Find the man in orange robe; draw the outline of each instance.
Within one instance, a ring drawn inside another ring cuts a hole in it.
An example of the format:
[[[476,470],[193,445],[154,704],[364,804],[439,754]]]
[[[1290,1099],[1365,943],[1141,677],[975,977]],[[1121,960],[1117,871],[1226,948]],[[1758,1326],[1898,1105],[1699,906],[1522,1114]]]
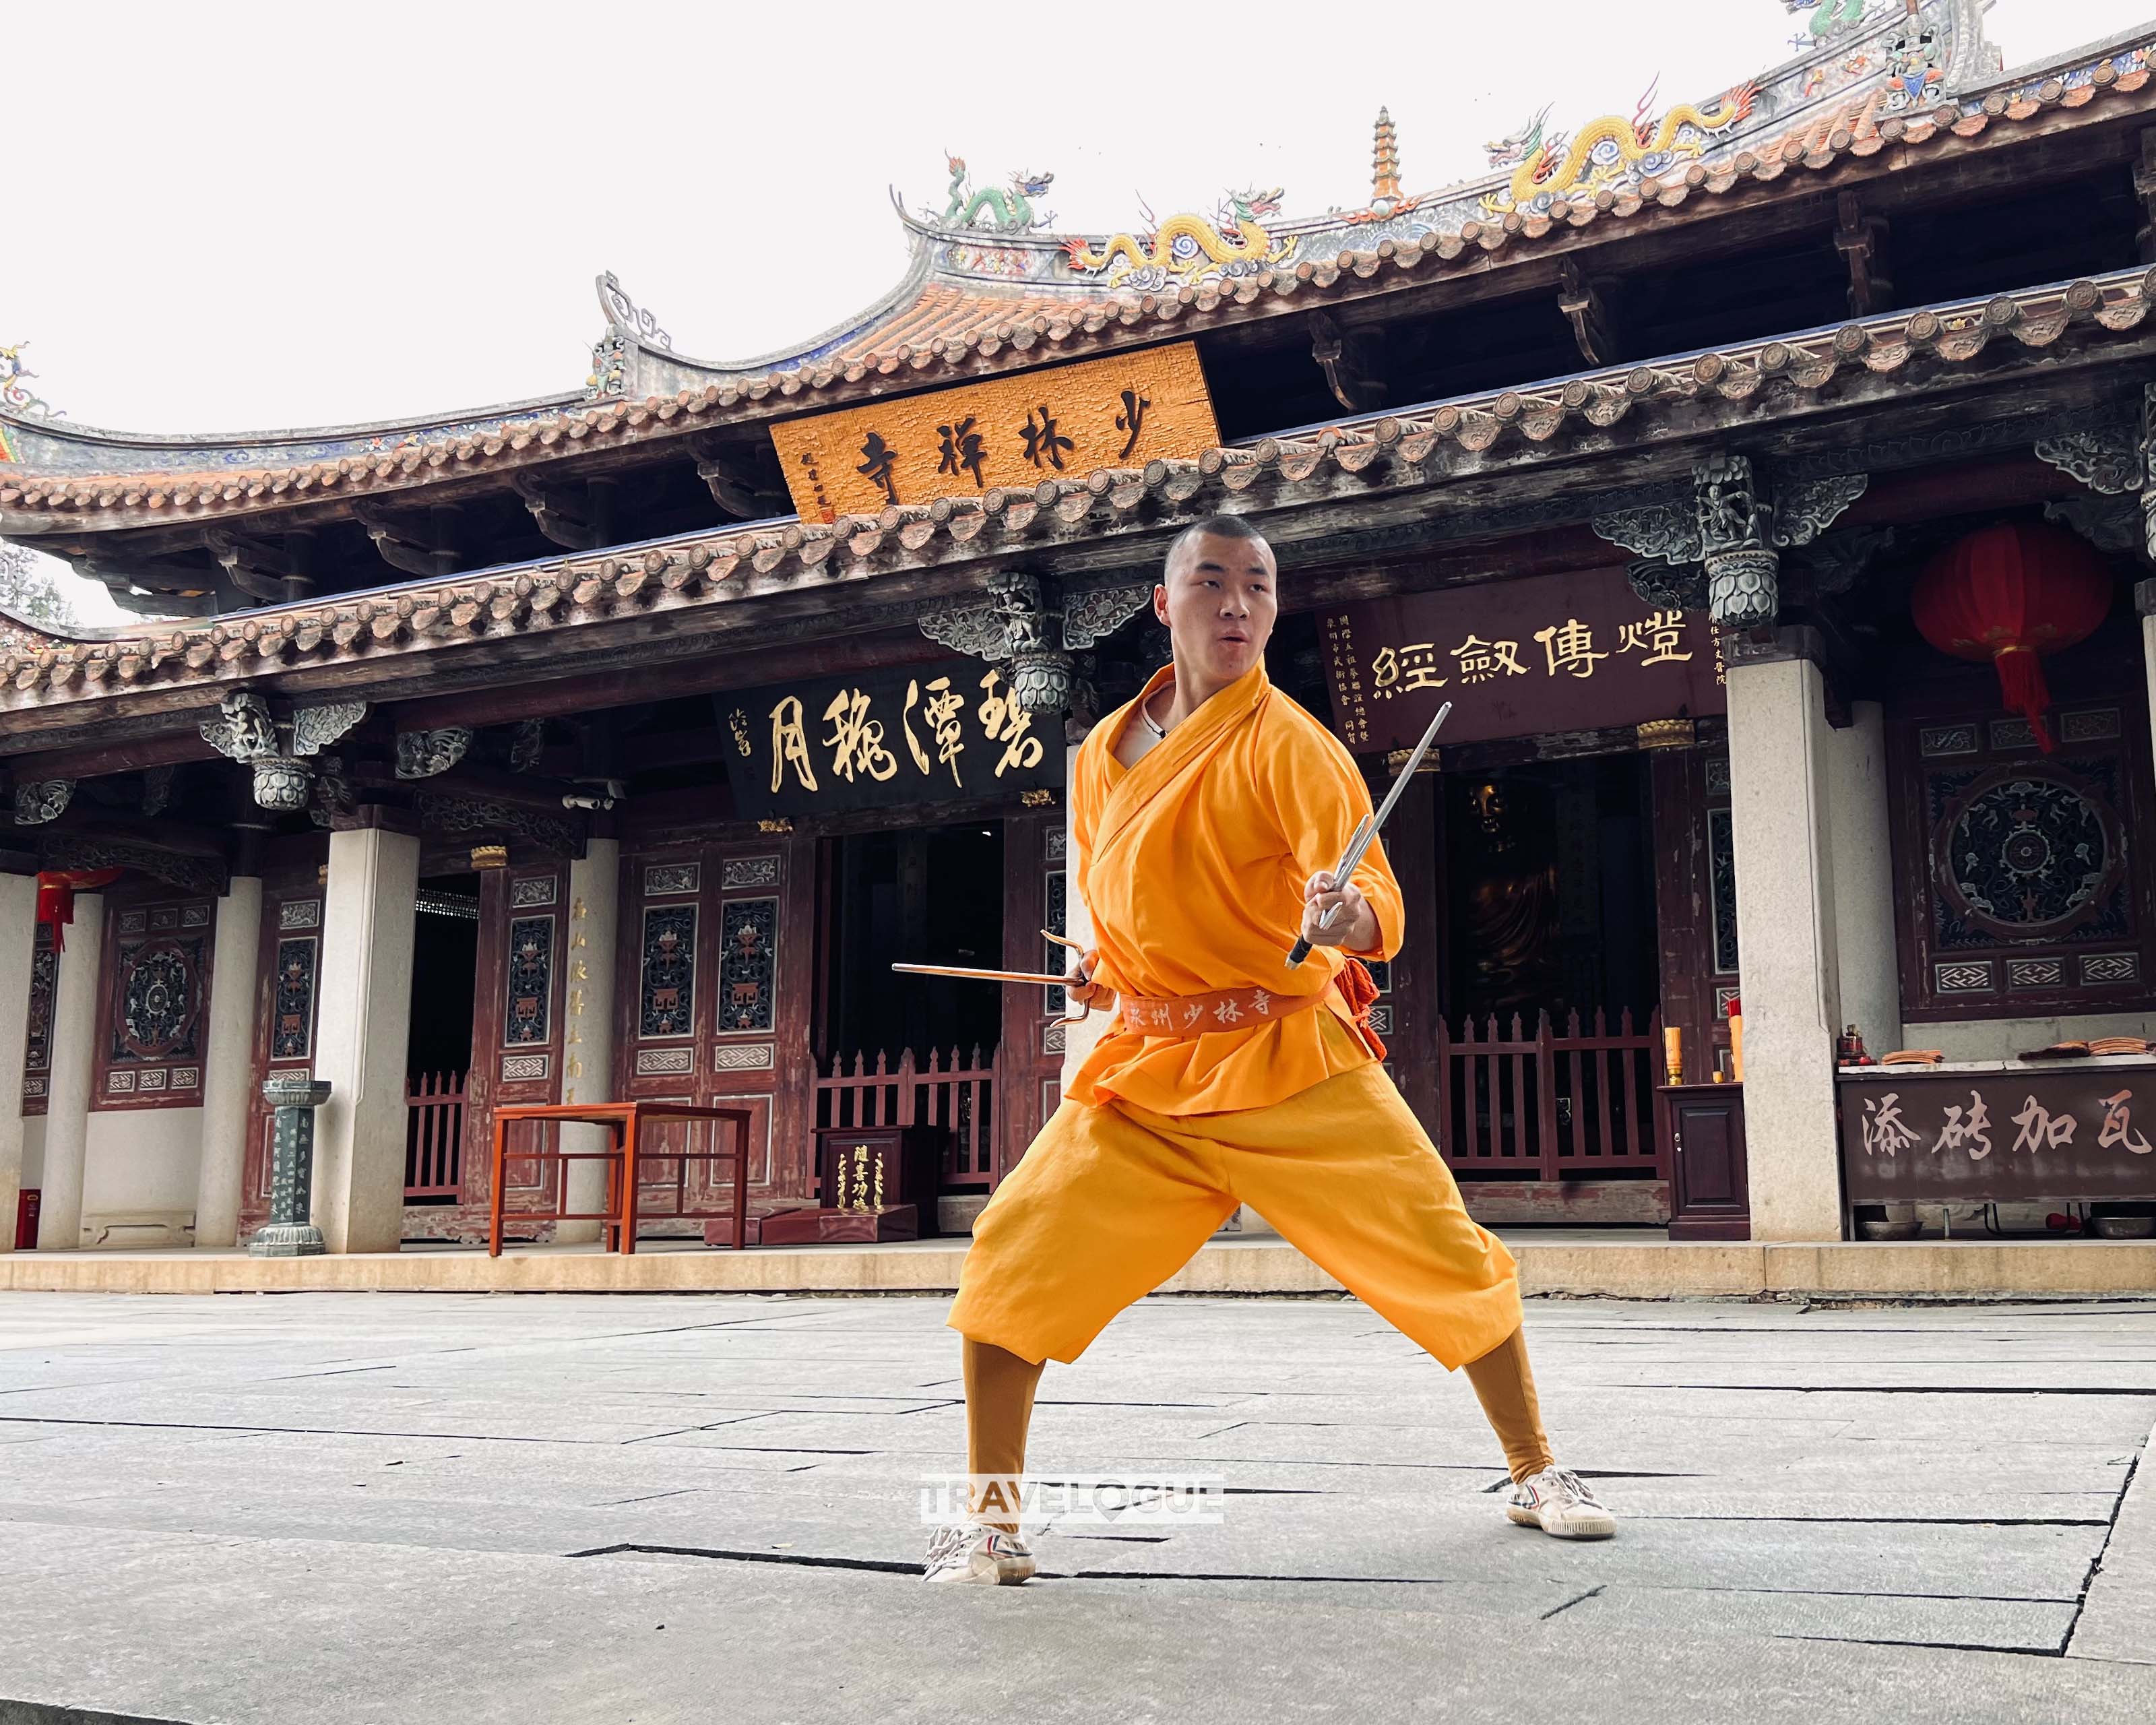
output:
[[[1373,847],[1350,881],[1328,873],[1372,802],[1352,757],[1315,717],[1268,682],[1262,656],[1277,610],[1276,560],[1263,538],[1236,517],[1215,517],[1185,531],[1170,549],[1154,608],[1170,631],[1173,662],[1091,733],[1071,766],[1072,863],[1098,942],[1071,972],[1079,1004],[1117,1004],[1117,1016],[1070,1081],[1062,1105],[979,1217],[948,1322],[964,1337],[972,1514],[931,1538],[930,1581],[1022,1583],[1035,1568],[1019,1531],[1017,1489],[1035,1384],[1046,1358],[1073,1363],[1114,1316],[1178,1271],[1241,1203],[1248,1202],[1302,1251],[1444,1364],[1465,1368],[1504,1447],[1515,1483],[1507,1513],[1563,1538],[1604,1538],[1614,1522],[1575,1476],[1556,1467],[1543,1434],[1524,1347],[1514,1259],[1466,1214],[1448,1169],[1383,1070],[1367,1016],[1372,984],[1355,955],[1389,958],[1402,944],[1402,895],[1380,848]],[[1281,962],[1296,927],[1317,950],[1298,969]]]

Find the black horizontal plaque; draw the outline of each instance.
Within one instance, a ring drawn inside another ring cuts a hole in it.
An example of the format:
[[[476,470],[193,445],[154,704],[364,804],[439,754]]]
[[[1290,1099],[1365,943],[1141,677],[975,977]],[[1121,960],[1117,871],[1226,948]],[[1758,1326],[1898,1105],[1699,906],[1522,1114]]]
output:
[[[1840,1083],[1842,1151],[1849,1198],[1855,1202],[1977,1203],[2030,1199],[2156,1199],[2156,1067],[2111,1064],[2097,1057],[2061,1070],[1956,1074],[1916,1069]]]
[[[737,814],[751,818],[839,813],[886,807],[990,798],[1063,784],[1065,755],[1060,714],[1026,713],[1016,706],[1007,670],[976,660],[962,660],[913,669],[772,686],[716,697],[721,725],[726,732],[726,762]]]

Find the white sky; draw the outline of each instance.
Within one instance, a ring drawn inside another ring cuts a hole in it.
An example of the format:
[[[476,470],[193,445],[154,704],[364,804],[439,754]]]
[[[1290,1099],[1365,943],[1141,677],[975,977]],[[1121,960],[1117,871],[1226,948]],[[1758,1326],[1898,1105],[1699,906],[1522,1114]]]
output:
[[[0,341],[26,340],[34,389],[79,423],[144,432],[232,432],[465,409],[580,385],[601,321],[590,283],[608,268],[694,357],[735,358],[804,339],[877,298],[905,268],[905,245],[886,187],[942,208],[946,149],[968,158],[978,187],[1022,167],[1056,175],[1044,203],[1066,231],[1132,226],[1142,193],[1158,213],[1210,208],[1228,185],[1283,186],[1291,215],[1368,201],[1372,120],[1382,102],[1398,125],[1406,189],[1423,192],[1482,171],[1481,146],[1549,101],[1558,126],[1631,108],[1658,73],[1661,105],[1707,96],[1784,57],[1804,19],[1776,0],[1537,0],[1532,7],[1455,0],[1350,7],[1257,0],[1094,8],[798,0],[793,4],[376,0],[371,6],[105,0],[104,4],[13,8],[4,44],[14,198],[0,267]],[[2071,48],[2156,15],[2156,0],[1996,0],[1987,28],[2013,64]],[[100,588],[79,583],[87,621],[119,618]]]

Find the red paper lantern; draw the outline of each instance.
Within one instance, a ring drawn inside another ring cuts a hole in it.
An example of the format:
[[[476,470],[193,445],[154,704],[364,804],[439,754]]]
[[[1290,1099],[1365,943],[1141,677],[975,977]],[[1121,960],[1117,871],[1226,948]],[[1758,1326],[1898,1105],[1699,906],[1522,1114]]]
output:
[[[2087,542],[2063,529],[2046,525],[2015,522],[1996,525],[1969,535],[1939,555],[1919,577],[1912,596],[1912,619],[1927,641],[1956,657],[1995,665],[2006,709],[2030,720],[2041,750],[2049,753],[2054,746],[2042,716],[2051,703],[2039,656],[2062,650],[2087,638],[2102,624],[2113,602],[2113,578],[2103,557]]]
[[[64,927],[73,922],[74,891],[96,890],[118,879],[124,870],[117,869],[40,871],[38,876],[36,921],[52,926],[54,951],[64,951]]]

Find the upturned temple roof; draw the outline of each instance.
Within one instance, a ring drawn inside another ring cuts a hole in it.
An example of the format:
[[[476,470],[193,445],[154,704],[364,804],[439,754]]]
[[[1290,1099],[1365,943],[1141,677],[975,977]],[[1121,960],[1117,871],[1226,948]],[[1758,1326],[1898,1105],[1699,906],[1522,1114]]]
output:
[[[1816,36],[1791,60],[1697,101],[1555,133],[1544,114],[1489,147],[1488,172],[1418,197],[1399,192],[1398,141],[1382,116],[1373,201],[1364,208],[1282,218],[1276,190],[1233,194],[1212,215],[1178,214],[1122,235],[1051,234],[1034,208],[1053,176],[1015,174],[1005,186],[978,185],[955,158],[944,208],[901,214],[912,254],[905,279],[857,316],[794,347],[737,362],[686,357],[609,275],[598,284],[606,325],[583,387],[455,417],[216,438],[147,436],[98,430],[16,406],[0,406],[0,531],[18,537],[223,521],[315,501],[355,500],[743,421],[765,420],[948,380],[1041,364],[1416,282],[1499,267],[1590,228],[1807,177],[1848,158],[1925,151],[2002,128],[2041,130],[2054,113],[2134,93],[2146,85],[2156,26],[2007,76],[1982,33],[1983,0],[1869,0],[1852,21],[1850,0],[1784,0]]]
[[[1119,470],[819,522],[776,521],[264,610],[214,623],[151,624],[59,637],[0,623],[0,711],[28,721],[37,709],[125,696],[133,724],[154,725],[158,710],[184,711],[220,686],[245,686],[264,676],[331,675],[348,692],[356,675],[394,683],[506,639],[588,630],[595,662],[604,663],[607,631],[627,627],[648,639],[648,619],[663,612],[675,645],[714,641],[756,600],[810,588],[869,598],[857,583],[932,567],[938,579],[963,580],[968,563],[1140,531],[1252,503],[1271,510],[1344,496],[1384,497],[1563,455],[1624,422],[1641,445],[1743,420],[1763,389],[1784,391],[1802,415],[1876,399],[1888,381],[1936,391],[1984,369],[1994,374],[2038,353],[2081,367],[2146,363],[2156,268],[1911,311],[1469,399],[1347,420],[1324,429]],[[1813,459],[1823,473],[1918,456],[1937,439],[1903,439],[1906,448],[1848,449],[1830,434]],[[2002,404],[2004,444],[1973,423],[1944,441],[1980,452],[2041,434],[2022,410],[2035,396],[2025,382],[2022,401]],[[1575,498],[1549,512],[1553,521],[1579,508]]]

